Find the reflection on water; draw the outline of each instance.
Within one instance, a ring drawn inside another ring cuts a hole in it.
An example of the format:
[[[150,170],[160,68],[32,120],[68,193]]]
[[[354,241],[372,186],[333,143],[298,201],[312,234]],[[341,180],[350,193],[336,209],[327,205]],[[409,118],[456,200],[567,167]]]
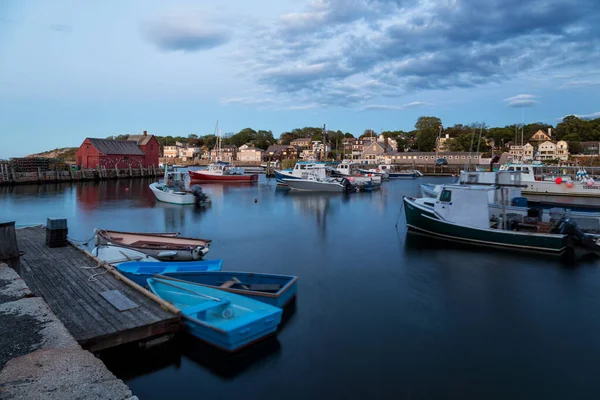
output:
[[[152,207],[153,208],[162,210],[164,218],[164,226],[166,231],[176,231],[185,230],[186,226],[198,224],[201,222],[203,216],[207,213],[210,208],[210,205],[200,207],[193,205],[186,205],[184,206],[156,201]]]
[[[418,196],[420,182],[446,183],[449,178],[386,182],[381,192],[329,196],[280,190],[262,176],[258,185],[202,184],[214,203],[206,210],[157,203],[148,188],[149,179],[7,187],[0,188],[0,220],[15,220],[17,224],[44,222],[49,215],[68,217],[70,237],[87,239],[96,227],[128,231],[179,231],[183,235],[214,239],[208,259],[223,259],[223,269],[299,275],[297,311],[285,314],[277,336],[248,352],[229,358],[185,335],[166,346],[130,354],[119,349],[109,366],[141,398],[259,398],[263,399],[362,398],[542,398],[550,392],[557,398],[599,398],[596,363],[600,356],[600,319],[596,317],[600,302],[600,262],[589,262],[567,269],[559,258],[470,246],[406,233],[405,218],[399,213],[402,196]]]

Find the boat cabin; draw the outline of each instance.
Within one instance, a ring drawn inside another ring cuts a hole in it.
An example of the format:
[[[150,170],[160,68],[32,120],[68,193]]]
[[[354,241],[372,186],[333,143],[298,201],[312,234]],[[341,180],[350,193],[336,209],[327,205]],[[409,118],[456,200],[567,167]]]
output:
[[[433,203],[434,211],[446,221],[458,223],[469,226],[479,228],[490,228],[490,214],[488,202],[489,193],[495,191],[495,187],[485,186],[479,186],[475,187],[463,185],[445,185]]]

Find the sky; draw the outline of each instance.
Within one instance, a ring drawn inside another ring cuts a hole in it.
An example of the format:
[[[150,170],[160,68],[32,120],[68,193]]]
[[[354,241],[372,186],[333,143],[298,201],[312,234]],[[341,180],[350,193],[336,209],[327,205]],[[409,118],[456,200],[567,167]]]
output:
[[[16,157],[60,147],[77,146],[87,137],[148,133],[177,136],[213,134],[217,121],[224,134],[248,127],[273,131],[275,137],[294,128],[327,124],[327,129],[360,134],[365,130],[412,130],[419,116],[438,116],[445,126],[483,122],[490,126],[540,122],[556,125],[566,114],[589,118],[600,115],[600,0],[447,0],[427,1],[405,0],[266,0],[178,1],[141,0],[89,2],[74,0],[0,0],[0,158]]]

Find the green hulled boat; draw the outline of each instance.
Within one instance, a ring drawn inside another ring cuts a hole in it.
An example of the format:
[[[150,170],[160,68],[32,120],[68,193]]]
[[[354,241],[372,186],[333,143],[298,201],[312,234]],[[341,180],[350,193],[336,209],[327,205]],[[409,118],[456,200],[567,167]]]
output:
[[[407,197],[403,198],[405,214],[408,228],[442,238],[461,241],[479,245],[515,248],[523,250],[539,251],[560,254],[568,249],[570,244],[569,235],[561,233],[554,233],[535,231],[520,231],[518,227],[514,227],[510,230],[502,228],[502,222],[492,222],[488,202],[488,192],[497,188],[483,187],[473,187],[461,185],[446,185],[436,199],[428,198],[415,199]],[[532,228],[547,230],[549,225],[540,223]]]

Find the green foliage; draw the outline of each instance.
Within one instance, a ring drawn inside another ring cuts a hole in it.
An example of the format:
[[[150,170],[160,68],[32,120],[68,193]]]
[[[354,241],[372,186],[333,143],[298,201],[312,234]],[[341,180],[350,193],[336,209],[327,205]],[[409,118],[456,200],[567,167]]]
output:
[[[576,135],[580,137],[582,141],[600,141],[600,118],[592,120],[587,120],[581,119],[575,116],[566,116],[557,126],[555,132],[557,138],[562,139],[570,135]]]
[[[583,146],[580,141],[569,141],[569,152],[572,154],[583,154],[584,150]]]
[[[280,135],[281,145],[289,145],[291,141],[295,139],[309,137],[313,138],[313,140],[322,140],[322,128],[309,127],[305,127],[300,129],[298,127],[290,132],[285,132]]]
[[[416,146],[419,151],[429,152],[434,150],[439,131],[442,125],[442,121],[437,117],[421,116],[415,124],[416,131]]]
[[[377,138],[378,135],[377,134],[374,130],[370,129],[366,129],[363,133],[364,134],[360,135],[359,139],[361,139],[369,137]]]

